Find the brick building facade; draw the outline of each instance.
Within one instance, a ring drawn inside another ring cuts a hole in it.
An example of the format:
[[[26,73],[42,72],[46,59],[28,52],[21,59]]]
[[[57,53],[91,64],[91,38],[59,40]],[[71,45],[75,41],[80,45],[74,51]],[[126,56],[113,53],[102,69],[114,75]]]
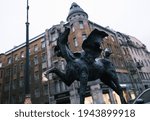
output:
[[[73,52],[77,52],[82,51],[81,45],[84,40],[89,35],[92,30],[96,29],[104,31],[110,35],[106,38],[105,38],[102,44],[102,49],[109,48],[112,50],[112,54],[110,58],[113,63],[116,67],[117,74],[121,85],[123,89],[125,98],[128,102],[131,99],[135,98],[135,93],[133,84],[131,80],[130,73],[126,65],[126,60],[125,60],[121,45],[116,32],[109,29],[101,26],[89,20],[88,19],[88,15],[80,6],[75,3],[72,3],[69,13],[67,17],[67,22],[60,22],[60,24],[52,26],[50,29],[48,29],[43,33],[37,36],[29,41],[30,63],[30,86],[32,103],[38,104],[36,103],[65,104],[69,103],[74,104],[79,103],[79,82],[75,81],[69,88],[54,74],[49,74],[47,82],[43,82],[42,73],[48,69],[54,66],[58,67],[60,70],[65,71],[65,67],[66,63],[64,59],[60,57],[57,57],[54,51],[55,46],[57,45],[58,31],[64,31],[64,26],[70,27],[71,29],[68,39],[68,43],[69,47]],[[25,94],[24,89],[24,73],[25,67],[24,69],[25,59],[25,43],[24,43],[16,47],[3,54],[0,54],[0,99],[1,103],[23,103]],[[120,103],[118,95],[107,86],[103,84],[100,80],[96,80],[92,82],[89,82],[86,92],[86,96],[85,103]]]

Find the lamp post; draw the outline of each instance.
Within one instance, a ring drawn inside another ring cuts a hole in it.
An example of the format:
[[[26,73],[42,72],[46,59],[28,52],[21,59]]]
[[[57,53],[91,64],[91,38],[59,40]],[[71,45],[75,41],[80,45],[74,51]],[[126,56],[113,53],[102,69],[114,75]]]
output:
[[[25,98],[24,103],[27,104],[31,104],[31,96],[30,91],[29,78],[30,74],[29,76],[29,26],[28,17],[28,13],[29,9],[28,0],[27,1],[27,22],[25,23],[26,25],[26,57],[25,72]]]

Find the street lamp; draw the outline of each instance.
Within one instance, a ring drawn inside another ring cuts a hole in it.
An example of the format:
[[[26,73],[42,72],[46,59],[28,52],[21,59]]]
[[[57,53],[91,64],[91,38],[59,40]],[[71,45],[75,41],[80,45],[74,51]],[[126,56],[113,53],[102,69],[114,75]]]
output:
[[[27,22],[25,23],[26,25],[26,57],[25,72],[25,99],[24,103],[27,104],[31,104],[31,96],[30,91],[29,78],[30,74],[29,76],[29,26],[28,17],[28,13],[29,9],[28,0],[27,1]]]

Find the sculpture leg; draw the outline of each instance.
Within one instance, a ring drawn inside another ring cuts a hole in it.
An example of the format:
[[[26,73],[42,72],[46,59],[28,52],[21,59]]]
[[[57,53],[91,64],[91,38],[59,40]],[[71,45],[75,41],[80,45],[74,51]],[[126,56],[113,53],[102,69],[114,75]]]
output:
[[[122,104],[126,104],[126,102],[123,96],[123,91],[120,85],[119,86],[118,78],[115,78],[110,75],[109,76],[108,75],[106,79],[106,77],[101,79],[102,82],[105,82],[103,83],[107,85],[116,92],[119,96]]]
[[[80,83],[80,93],[79,91],[80,99],[80,104],[84,104],[85,95],[86,91],[86,83]]]
[[[112,80],[116,87],[116,91],[115,91],[120,97],[121,103],[123,104],[127,104],[127,103],[123,95],[123,91],[121,86],[120,85],[118,81],[118,78]]]
[[[80,99],[80,104],[84,104],[85,97],[86,89],[88,78],[88,77],[87,73],[83,72],[81,72],[80,81],[80,91],[79,89],[80,93],[79,91]]]
[[[115,86],[115,90],[114,91],[119,95],[121,102],[121,103],[126,104],[127,103],[123,95],[123,91],[121,86],[120,86],[118,78],[115,70],[109,70],[108,73],[110,80],[114,85]]]
[[[58,76],[60,77],[61,81],[62,81],[68,86],[70,86],[71,85],[73,81],[68,81],[70,80],[66,78],[66,73],[62,72],[56,68],[54,67],[52,68],[47,71],[46,71],[45,75],[46,75],[50,73],[54,73]]]

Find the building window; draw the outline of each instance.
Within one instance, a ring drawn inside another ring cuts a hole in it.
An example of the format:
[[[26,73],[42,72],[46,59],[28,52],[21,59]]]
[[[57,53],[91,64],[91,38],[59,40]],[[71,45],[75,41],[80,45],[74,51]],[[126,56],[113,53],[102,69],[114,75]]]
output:
[[[73,33],[75,30],[74,26],[73,25],[72,23],[71,28]]]
[[[22,77],[19,81],[19,87],[23,87],[24,83],[24,81]]]
[[[143,60],[145,61],[145,65],[148,66],[148,64],[147,60]]]
[[[48,90],[49,92],[48,88],[48,85],[44,85],[44,95],[48,95]]]
[[[38,50],[38,46],[36,45],[34,45],[34,52],[37,52]]]
[[[76,38],[77,37],[73,38],[75,48],[76,47],[78,46],[78,42]]]
[[[57,37],[56,33],[55,32],[55,31],[51,33],[51,37],[52,41],[55,41]]]
[[[122,67],[126,66],[124,64],[124,62],[122,58],[118,59],[120,60],[120,66]]]
[[[15,65],[14,67],[13,74],[16,74],[17,72],[17,66]]]
[[[49,51],[52,57],[55,56],[55,52],[54,49],[55,51],[55,46],[53,46]]]
[[[137,61],[135,57],[134,60],[135,64]]]
[[[72,26],[72,32],[76,31],[75,30],[74,26],[73,28]]]
[[[37,87],[37,89],[35,89],[34,93],[36,98],[40,97],[40,91]]]
[[[113,36],[111,36],[111,40],[114,42],[115,41]]]
[[[144,73],[142,71],[141,74],[142,79],[144,79]]]
[[[131,51],[134,55],[134,50],[133,52],[132,48],[130,48]]]
[[[124,55],[127,55],[126,49],[124,48],[123,47]]]
[[[143,51],[142,50],[140,51],[142,56],[143,56]]]
[[[120,52],[118,50],[118,46],[114,45],[115,51],[116,53]]]
[[[44,53],[42,53],[42,62],[45,62],[46,60],[46,54]]]
[[[126,48],[127,53],[129,56],[129,52],[130,53],[128,48]],[[118,48],[118,47],[117,46],[117,48]],[[118,50],[118,52],[119,52],[119,51]]]
[[[23,96],[20,94],[18,98],[19,98],[19,102],[22,103],[23,101]]]
[[[22,58],[26,57],[24,56],[24,52],[23,50],[20,54],[20,57]]]
[[[42,64],[42,70],[43,72],[46,71],[47,65],[46,61],[45,63],[44,61]]]
[[[140,72],[139,72],[141,80],[142,78],[142,73]]]
[[[37,65],[38,63],[38,59],[37,54],[34,58],[34,64]]]
[[[37,81],[39,80],[39,72],[37,70],[34,74],[34,78],[36,82]]]
[[[43,41],[41,44],[41,48],[44,49],[46,46],[46,41]]]
[[[20,70],[23,71],[24,69],[24,65],[22,61],[20,64]]]
[[[12,58],[10,56],[8,59],[8,64],[11,64],[12,62]]]
[[[148,73],[146,73],[147,81],[149,78],[149,77]]]
[[[112,51],[112,47],[111,44],[107,43],[107,48],[111,49]]]
[[[16,89],[17,85],[17,80],[13,80],[12,83],[12,89]]]
[[[5,71],[7,77],[8,76],[9,78],[11,70],[10,67],[9,69],[8,67]]]
[[[0,69],[2,66],[2,62],[0,62]]]
[[[64,70],[65,70],[65,64],[64,60],[61,60],[61,69]]]
[[[148,72],[147,74],[146,72],[147,79],[148,81],[149,77]]]
[[[9,86],[10,86],[9,82],[7,82],[4,87],[4,91],[8,91],[9,90]]]
[[[80,29],[83,29],[84,28],[83,21],[79,21],[79,25]]]
[[[86,34],[82,34],[82,39],[84,42],[85,38],[86,40],[87,38]]]
[[[148,73],[148,76],[150,80],[150,73]]]
[[[136,48],[135,50],[134,48],[136,55],[138,55],[137,52]]]
[[[0,78],[4,77],[3,76],[3,71],[0,71]]]
[[[15,61],[19,60],[18,59],[18,57],[17,53],[14,57]]]
[[[137,52],[140,57],[140,53],[138,49]]]
[[[150,61],[148,60],[147,59],[148,65],[149,66],[150,65]]]

